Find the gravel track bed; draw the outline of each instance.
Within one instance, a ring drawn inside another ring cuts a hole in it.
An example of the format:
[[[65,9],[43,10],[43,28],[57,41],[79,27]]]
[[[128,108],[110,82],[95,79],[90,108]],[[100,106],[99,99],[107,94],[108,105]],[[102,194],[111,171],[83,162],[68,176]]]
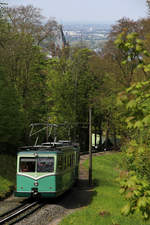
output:
[[[62,207],[58,205],[48,205],[44,207],[35,213],[31,215],[27,218],[26,218],[20,222],[18,223],[15,224],[17,225],[44,225],[51,224],[49,223],[53,220],[52,219],[60,216],[65,214],[65,208]]]
[[[0,216],[6,212],[15,208],[21,205],[22,203],[26,198],[17,198],[12,195],[12,196],[2,201],[0,201]]]

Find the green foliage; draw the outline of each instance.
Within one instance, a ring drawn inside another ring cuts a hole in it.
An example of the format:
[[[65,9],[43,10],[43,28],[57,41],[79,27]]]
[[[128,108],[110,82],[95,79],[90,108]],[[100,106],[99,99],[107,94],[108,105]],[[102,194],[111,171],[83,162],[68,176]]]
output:
[[[122,50],[123,51],[124,51],[126,57],[128,57],[128,59],[132,60],[136,58],[137,57],[139,57],[141,53],[146,53],[145,49],[144,48],[142,40],[138,39],[138,34],[136,33],[131,33],[127,34],[126,32],[123,32],[119,35],[118,35],[117,39],[115,41],[116,46]]]
[[[6,195],[12,191],[12,183],[6,179],[4,179],[4,178],[0,176],[0,185],[1,183],[0,188],[0,199],[5,197]]]
[[[122,213],[123,214],[127,216],[128,215],[131,213],[138,212],[136,213],[141,212],[142,215],[144,219],[148,219],[150,214],[150,184],[147,180],[142,178],[142,179],[138,177],[134,171],[131,171],[127,173],[121,173],[120,182],[121,190],[120,188],[120,193],[125,195],[126,200],[130,201],[123,207],[121,211]]]
[[[27,143],[28,139],[29,129],[29,125],[34,122],[40,122],[42,117],[47,118],[47,107],[46,103],[47,93],[46,79],[47,67],[47,61],[45,54],[43,54],[40,47],[35,45],[35,41],[32,35],[26,32],[17,31],[12,29],[12,25],[7,21],[3,19],[0,25],[0,42],[1,72],[0,85],[1,89],[0,100],[2,106],[0,112],[2,120],[0,124],[1,130],[1,138],[0,142],[11,143],[18,145],[19,142],[23,142]]]
[[[0,137],[1,135],[0,141],[6,143],[15,144],[19,142],[22,130],[23,130],[23,123],[22,125],[23,115],[21,111],[20,112],[20,107],[21,101],[20,103],[19,98],[15,89],[4,77],[6,75],[2,69],[0,69],[0,91],[1,89],[0,96],[0,106],[1,104],[0,111],[0,119],[1,117],[0,124]]]
[[[150,111],[150,92],[149,94],[150,82],[148,81],[144,81],[146,82],[139,82],[134,84],[123,93],[125,94],[119,95],[118,102],[121,105],[119,106],[124,106],[125,104],[126,109],[125,114],[126,116],[125,121],[127,125],[128,128],[131,129],[136,130],[136,134],[137,134],[137,130],[141,131],[145,136],[145,140],[146,138],[146,129],[148,133],[149,132],[148,129],[147,129],[150,124],[149,109]],[[140,135],[142,135],[141,132]]]
[[[4,154],[6,155],[0,155],[1,162],[0,179],[0,198],[3,198],[14,189],[16,177],[16,157],[8,155]]]
[[[74,86],[74,81],[69,73],[71,69],[71,63],[68,59],[68,61],[64,61],[63,59],[51,59],[50,62],[49,69],[49,73],[47,82],[48,88],[48,102],[51,108],[49,108],[51,120],[51,122],[62,122],[67,121],[74,122],[75,117],[74,112],[75,112],[74,107],[75,107],[74,96],[75,87]],[[55,121],[56,117],[55,117],[57,114],[57,121]]]
[[[124,173],[120,177],[120,183],[121,187],[120,192],[124,194],[126,199],[128,200],[128,204],[122,209],[122,214],[127,215],[136,211],[141,212],[144,219],[149,218],[150,214],[150,161],[150,154],[149,147],[150,143],[149,138],[149,132],[150,118],[149,114],[150,110],[150,80],[145,81],[137,82],[131,84],[129,88],[121,94],[119,96],[118,100],[119,106],[124,108],[124,113],[122,110],[122,115],[127,129],[129,130],[130,134],[129,136],[131,141],[126,144],[126,149],[124,152],[125,155],[124,160],[124,167],[128,172]],[[137,34],[133,33],[126,36],[123,32],[118,38],[116,42],[117,46],[126,54],[125,58],[127,64],[132,63],[134,64],[134,69],[143,69],[145,73],[149,73],[149,63],[146,64],[144,60],[145,56],[149,58],[149,53],[145,50],[144,46],[143,41],[137,38]],[[127,57],[131,59],[127,62]]]
[[[101,66],[99,65],[100,59],[95,53],[90,50],[86,48],[78,48],[74,49],[70,48],[70,57],[66,58],[63,54],[60,58],[54,58],[50,59],[49,64],[49,71],[47,83],[48,89],[48,108],[49,112],[50,122],[61,123],[65,121],[71,125],[72,133],[72,138],[78,138],[81,145],[86,142],[86,146],[82,146],[86,152],[88,148],[88,129],[87,125],[88,121],[89,104],[92,108],[92,115],[94,121],[96,116],[100,120],[97,115],[100,115],[101,109],[98,104],[99,104],[99,94],[103,81],[103,72],[100,73]],[[95,125],[98,126],[98,124]]]
[[[56,122],[56,115],[57,117],[57,122],[62,122],[66,121],[72,124],[83,123],[88,123],[88,112],[89,104],[93,106],[93,100],[98,93],[99,83],[97,82],[98,78],[97,73],[93,70],[94,57],[94,53],[87,49],[76,49],[72,51],[71,58],[67,59],[63,56],[60,58],[50,60],[49,70],[49,74],[47,83],[49,90],[49,100],[48,98],[49,103],[53,103],[49,114],[51,118],[51,122]]]

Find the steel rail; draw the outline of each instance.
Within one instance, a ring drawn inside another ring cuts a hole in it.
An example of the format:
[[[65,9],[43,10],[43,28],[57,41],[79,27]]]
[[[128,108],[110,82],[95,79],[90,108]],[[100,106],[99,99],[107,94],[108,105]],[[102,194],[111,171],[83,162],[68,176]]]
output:
[[[30,208],[31,208],[37,204],[38,202],[37,201],[32,203],[31,204],[26,206],[23,208],[15,212],[10,215],[9,215],[3,219],[0,220],[0,224],[4,224],[6,222],[19,215],[24,212]],[[11,213],[9,212],[7,213],[5,213],[5,215]],[[21,208],[21,206],[19,207]]]

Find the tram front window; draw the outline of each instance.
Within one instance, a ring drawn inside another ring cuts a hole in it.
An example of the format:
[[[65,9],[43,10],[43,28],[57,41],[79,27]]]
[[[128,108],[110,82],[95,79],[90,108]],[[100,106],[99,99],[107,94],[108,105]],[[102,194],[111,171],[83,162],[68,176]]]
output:
[[[49,158],[43,157],[41,157],[37,159],[37,172],[53,172],[54,170],[54,157],[47,157]]]
[[[20,163],[19,172],[35,172],[35,161],[36,163],[35,158],[20,158]]]

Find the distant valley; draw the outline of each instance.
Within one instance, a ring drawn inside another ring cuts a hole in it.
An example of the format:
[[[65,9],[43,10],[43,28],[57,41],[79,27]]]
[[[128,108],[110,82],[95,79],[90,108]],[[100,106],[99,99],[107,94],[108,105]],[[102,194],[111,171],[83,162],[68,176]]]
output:
[[[67,42],[69,42],[70,45],[74,46],[78,45],[82,45],[87,47],[96,51],[98,51],[103,47],[105,43],[108,39],[108,35],[111,29],[111,24],[101,24],[95,23],[97,24],[91,23],[87,24],[79,23],[65,23],[63,26],[64,34],[66,38]]]

